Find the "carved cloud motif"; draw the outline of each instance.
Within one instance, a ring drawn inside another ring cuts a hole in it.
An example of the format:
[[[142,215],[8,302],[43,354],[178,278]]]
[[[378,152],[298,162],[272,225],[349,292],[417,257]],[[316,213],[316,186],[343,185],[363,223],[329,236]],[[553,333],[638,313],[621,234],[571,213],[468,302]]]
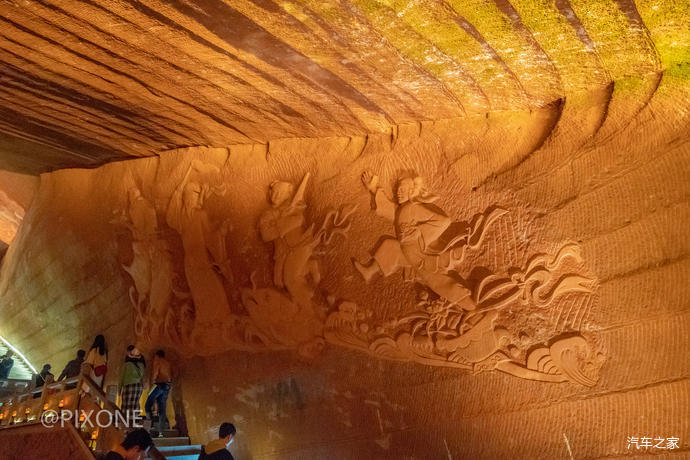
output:
[[[583,262],[578,246],[573,243],[564,243],[555,254],[540,253],[533,255],[523,267],[505,267],[505,272],[485,274],[472,281],[463,278],[462,273],[470,273],[472,267],[463,266],[466,251],[479,251],[495,223],[509,214],[508,210],[493,206],[467,223],[455,222],[441,209],[433,204],[437,198],[425,190],[423,178],[404,178],[399,181],[394,200],[387,197],[375,175],[365,171],[361,179],[373,198],[375,212],[393,223],[394,235],[381,237],[369,261],[352,261],[365,282],[369,282],[377,275],[390,276],[400,271],[404,279],[418,287],[418,302],[412,311],[396,319],[373,325],[353,302],[344,302],[327,319],[325,333],[327,341],[387,359],[416,362],[429,365],[452,367],[478,372],[496,369],[522,378],[550,382],[570,381],[589,386],[596,384],[603,357],[578,331],[597,286],[595,278],[583,274]],[[552,318],[550,335],[543,327],[534,330],[521,329],[515,316],[529,316],[530,311]],[[564,300],[568,300],[568,309],[564,316]],[[560,328],[561,317],[566,325]]]
[[[322,256],[339,239],[346,238],[358,208],[348,204],[315,218],[305,197],[311,181],[308,172],[299,184],[276,180],[269,185],[268,204],[255,219],[260,241],[272,254],[270,282],[259,286],[253,272],[247,284],[238,284],[227,248],[231,216],[217,215],[208,199],[225,199],[226,189],[221,168],[193,160],[163,205],[145,196],[134,186],[116,224],[128,231],[130,258],[122,266],[131,281],[130,296],[135,312],[135,332],[141,340],[170,344],[190,353],[212,353],[234,349],[251,351],[294,350],[306,357],[316,356],[327,343],[361,351],[378,358],[462,369],[475,373],[496,370],[519,377],[546,382],[572,382],[589,387],[596,384],[604,356],[596,340],[583,327],[596,295],[597,280],[586,271],[578,245],[568,241],[551,250],[517,257],[499,257],[496,248],[522,231],[509,206],[489,206],[466,221],[453,219],[437,204],[440,198],[427,190],[422,177],[401,177],[391,200],[375,175],[366,171],[361,178],[374,203],[374,213],[392,223],[392,233],[380,236],[368,260],[352,260],[353,283],[364,289],[376,280],[400,276],[416,294],[417,301],[386,320],[373,313],[378,305],[357,305],[338,284],[329,293],[323,285]],[[334,250],[334,257],[343,257],[342,251]]]

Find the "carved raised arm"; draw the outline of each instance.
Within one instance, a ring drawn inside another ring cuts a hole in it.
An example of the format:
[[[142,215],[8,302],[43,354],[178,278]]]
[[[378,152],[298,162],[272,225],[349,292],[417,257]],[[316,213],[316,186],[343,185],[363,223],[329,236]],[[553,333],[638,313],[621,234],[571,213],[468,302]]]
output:
[[[371,194],[375,194],[379,188],[378,183],[379,185],[379,176],[374,174],[370,171],[367,170],[362,173],[361,178],[363,184]]]
[[[378,175],[373,174],[370,170],[365,170],[361,176],[361,180],[366,189],[373,195],[374,199],[372,203],[372,207],[378,215],[393,222],[395,218],[395,213],[396,205],[394,201],[387,197],[384,191],[379,185],[380,180]]]

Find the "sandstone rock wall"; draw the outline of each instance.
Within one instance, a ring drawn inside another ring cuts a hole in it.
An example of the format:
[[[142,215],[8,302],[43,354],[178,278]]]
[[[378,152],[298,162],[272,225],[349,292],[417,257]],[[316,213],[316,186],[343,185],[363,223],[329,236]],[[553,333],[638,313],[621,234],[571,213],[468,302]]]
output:
[[[38,366],[49,361],[56,371],[97,334],[106,334],[111,354],[109,384],[116,380],[125,347],[135,341],[146,351],[165,346],[181,365],[180,390],[194,441],[212,439],[217,424],[230,418],[241,430],[232,449],[242,458],[590,458],[656,454],[682,458],[690,449],[688,277],[689,118],[687,2],[647,0],[534,0],[377,2],[373,1],[122,1],[59,2],[47,1],[0,4],[0,167],[33,174],[69,166],[94,167],[116,159],[143,157],[90,170],[64,170],[41,175],[41,184],[2,263],[0,274],[0,331]],[[628,450],[627,437],[679,438],[679,450]],[[27,202],[7,192],[4,241],[9,241]]]
[[[671,0],[560,0],[556,2],[533,0],[380,2],[372,0],[326,1],[227,1],[95,0],[91,2],[6,2],[0,5],[0,76],[2,83],[0,90],[0,167],[34,174],[63,167],[92,167],[117,159],[156,155],[162,150],[191,145],[265,144],[276,139],[390,133],[396,126],[426,120],[462,118],[507,111],[538,110],[565,98],[564,116],[590,106],[580,114],[578,129],[589,136],[605,121],[602,134],[619,128],[605,114],[623,109],[633,116],[655,93],[663,74],[682,81],[688,79],[688,3]]]
[[[628,105],[610,107],[603,127],[583,135],[591,105],[554,115],[554,107],[473,118],[399,125],[393,134],[284,140],[262,145],[179,149],[151,158],[109,164],[95,170],[66,170],[42,175],[40,189],[3,264],[0,279],[2,332],[35,363],[63,363],[102,332],[111,346],[113,380],[126,344],[136,341],[146,350],[161,346],[180,356],[182,396],[191,433],[195,441],[207,442],[220,422],[230,418],[240,430],[233,448],[240,458],[583,458],[628,455],[627,436],[678,437],[680,450],[654,452],[682,456],[690,449],[687,274],[688,270],[688,96],[686,87],[671,79],[662,82],[653,99],[632,119]],[[394,205],[398,206],[393,223],[381,217]]]
[[[102,209],[106,214],[94,212],[98,205],[87,198],[87,187],[96,177],[86,171],[70,171],[68,175],[43,176],[36,196],[21,225],[21,230],[6,253],[1,270],[0,290],[3,299],[3,333],[18,349],[24,351],[35,368],[49,362],[56,377],[80,347],[88,350],[96,334],[103,333],[110,338],[109,342],[112,364],[110,377],[115,381],[131,326],[131,314],[126,302],[126,284],[121,278],[117,261],[109,257],[116,245],[110,235],[102,233],[102,223],[111,220],[110,210]],[[101,193],[108,195],[110,190],[106,186]]]
[[[34,194],[38,187],[39,181],[37,177],[33,176],[18,174],[5,171],[0,171],[0,241],[8,245],[12,242],[25,213],[31,202]]]

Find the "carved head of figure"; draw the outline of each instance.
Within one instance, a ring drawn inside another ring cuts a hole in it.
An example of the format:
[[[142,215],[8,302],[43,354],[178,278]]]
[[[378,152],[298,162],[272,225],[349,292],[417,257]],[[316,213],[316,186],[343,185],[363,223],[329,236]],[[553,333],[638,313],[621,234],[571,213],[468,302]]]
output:
[[[353,302],[349,301],[344,301],[339,305],[338,310],[340,319],[346,322],[355,323],[357,319],[357,304]]]
[[[190,182],[185,185],[182,199],[185,209],[190,210],[190,209],[201,208],[203,205],[203,188],[201,184],[194,182]]]
[[[141,192],[141,191],[138,187],[134,186],[127,190],[128,197],[129,203],[132,203],[136,201],[142,197]]]
[[[404,178],[399,181],[396,191],[396,197],[399,204],[403,204],[411,200],[415,195],[415,183],[414,179],[410,178]]]
[[[269,190],[269,194],[270,202],[273,207],[279,207],[294,195],[294,185],[288,182],[280,181],[275,181],[270,185]]]
[[[424,179],[421,176],[417,176],[413,178],[404,178],[399,181],[396,191],[396,197],[399,204],[400,204],[420,198],[419,201],[428,202],[434,201],[436,197],[432,195],[426,196]]]

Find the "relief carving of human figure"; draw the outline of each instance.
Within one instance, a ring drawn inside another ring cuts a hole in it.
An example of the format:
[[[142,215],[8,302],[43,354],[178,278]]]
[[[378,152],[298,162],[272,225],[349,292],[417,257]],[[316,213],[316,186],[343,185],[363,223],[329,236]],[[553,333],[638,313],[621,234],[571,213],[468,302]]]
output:
[[[315,247],[320,241],[320,237],[314,235],[313,226],[304,229],[306,205],[304,201],[304,190],[308,181],[307,175],[296,193],[294,189],[294,185],[288,182],[278,181],[272,183],[269,190],[269,198],[271,207],[263,213],[259,221],[259,228],[261,236],[264,242],[273,242],[274,250],[273,257],[274,261],[273,282],[275,287],[286,289],[290,295],[298,304],[308,305],[313,294],[314,286],[318,285],[321,277],[317,260],[312,257]]]
[[[313,255],[318,245],[328,245],[335,235],[344,235],[350,227],[350,217],[356,208],[345,206],[339,210],[329,212],[317,230],[313,224],[306,227],[304,193],[310,177],[308,172],[297,189],[290,182],[276,181],[269,186],[270,207],[261,216],[258,223],[260,235],[264,242],[273,243],[273,286],[261,288],[254,287],[242,290],[242,301],[251,318],[253,327],[252,331],[263,343],[275,348],[296,348],[303,356],[312,356],[319,352],[323,345],[323,324],[325,320],[324,306],[314,296],[321,279],[318,259]]]
[[[468,311],[476,309],[476,304],[471,295],[471,290],[454,269],[463,261],[465,248],[469,245],[475,246],[480,244],[486,229],[494,220],[504,214],[505,210],[496,208],[473,226],[467,225],[459,232],[451,228],[453,221],[444,211],[434,204],[438,197],[427,192],[422,177],[402,178],[398,183],[395,194],[396,200],[391,200],[379,185],[379,177],[367,171],[362,174],[362,182],[374,198],[376,214],[393,222],[395,231],[395,237],[384,237],[375,250],[371,259],[364,263],[354,260],[354,266],[368,283],[378,273],[388,276],[402,269],[405,280],[422,283],[442,297]]]
[[[128,207],[122,214],[120,220],[130,231],[132,235],[132,245],[133,259],[131,263],[123,266],[133,279],[134,285],[130,292],[130,297],[137,310],[142,312],[146,310],[146,301],[150,293],[152,281],[152,250],[157,233],[157,218],[155,209],[151,203],[142,196],[140,189],[134,186],[128,190]]]
[[[172,195],[167,214],[168,225],[177,231],[181,237],[184,251],[184,271],[194,304],[196,317],[193,336],[201,337],[210,328],[219,328],[227,318],[231,311],[223,284],[223,277],[231,278],[225,246],[226,222],[219,226],[213,223],[204,207],[207,199],[213,194],[221,195],[225,192],[224,185],[217,185],[220,180],[220,169],[194,160],[187,170],[184,177]]]
[[[123,222],[130,230],[132,234],[132,251],[134,256],[132,262],[124,267],[135,283],[129,295],[136,309],[135,331],[139,337],[150,332],[151,325],[165,317],[166,311],[169,307],[172,290],[172,283],[173,271],[170,252],[165,241],[159,237],[157,215],[154,206],[150,201],[143,197],[139,188],[133,187],[128,190],[128,202],[127,217],[123,216]]]

